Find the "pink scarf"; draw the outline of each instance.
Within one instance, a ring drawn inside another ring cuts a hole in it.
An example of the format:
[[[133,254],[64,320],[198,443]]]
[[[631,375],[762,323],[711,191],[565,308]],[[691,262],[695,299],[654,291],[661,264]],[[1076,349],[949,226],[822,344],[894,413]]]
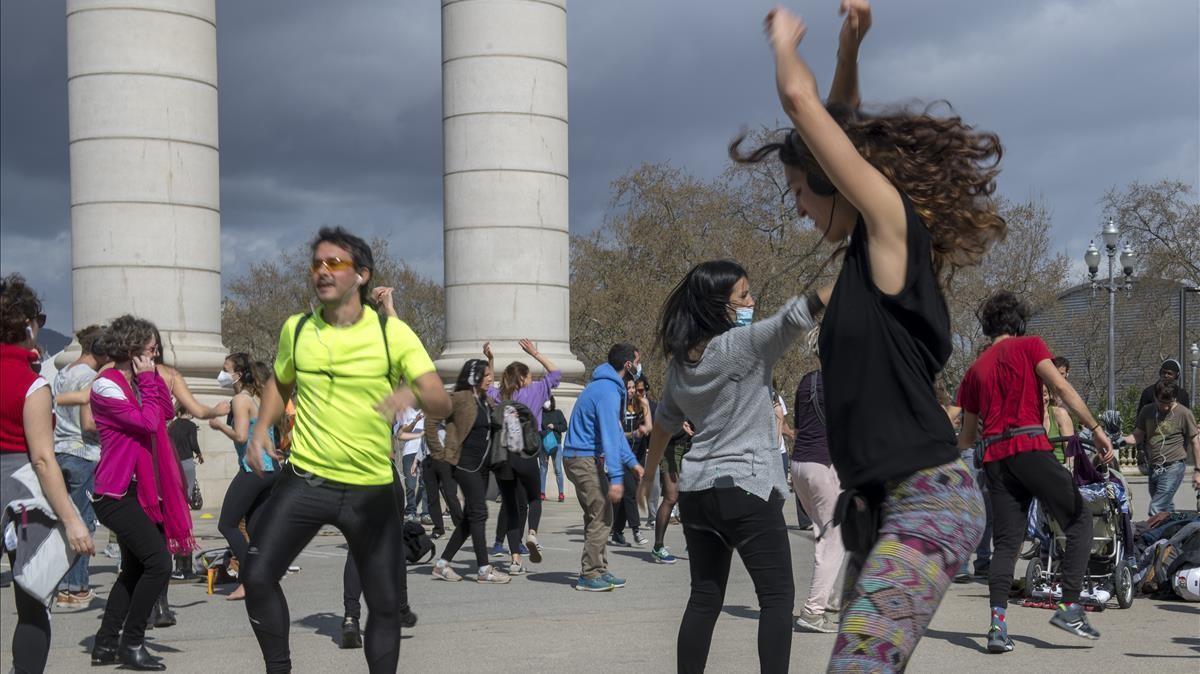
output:
[[[126,378],[114,368],[98,375],[118,384],[128,401],[146,411],[157,412],[159,416],[153,435],[138,438],[128,437],[139,449],[134,465],[132,477],[136,479],[138,502],[151,520],[162,525],[171,554],[185,554],[196,548],[189,507],[185,500],[182,476],[167,430],[166,420],[174,415],[170,395],[162,378],[155,372],[152,377],[137,376],[140,384],[141,404]],[[144,446],[148,439],[149,447]]]

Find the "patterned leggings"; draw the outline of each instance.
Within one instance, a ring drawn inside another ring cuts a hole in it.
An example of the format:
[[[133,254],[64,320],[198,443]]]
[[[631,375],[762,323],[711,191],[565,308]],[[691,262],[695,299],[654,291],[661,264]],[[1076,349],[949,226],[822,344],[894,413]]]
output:
[[[887,483],[879,537],[869,555],[851,554],[846,572],[842,614],[838,635],[828,668],[829,672],[902,672],[958,569],[976,547],[984,526],[984,507],[979,488],[963,461],[957,461],[917,472],[902,480]]]

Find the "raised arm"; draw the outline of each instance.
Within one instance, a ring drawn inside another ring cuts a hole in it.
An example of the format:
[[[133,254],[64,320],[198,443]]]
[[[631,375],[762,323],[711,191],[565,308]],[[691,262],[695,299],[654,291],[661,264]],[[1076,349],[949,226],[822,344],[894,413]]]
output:
[[[827,101],[831,103],[840,103],[857,110],[861,103],[858,74],[859,47],[872,23],[871,10],[867,0],[842,0],[838,13],[845,17],[839,35],[839,45],[835,70]]]
[[[786,9],[776,8],[767,15],[766,28],[775,56],[778,94],[786,114],[826,175],[836,188],[839,196],[848,200],[862,215],[867,226],[873,282],[884,293],[894,294],[902,291],[905,280],[907,255],[907,232],[904,205],[896,188],[860,154],[839,125],[829,114],[819,96],[815,79],[809,67],[799,56],[797,49],[806,31],[803,20]]]
[[[398,318],[393,299],[393,295],[394,289],[391,287],[379,286],[374,288],[371,293],[372,299],[381,310],[388,316],[394,318]]]
[[[522,350],[536,360],[544,369],[547,373],[558,370],[556,364],[550,359],[541,353],[537,348],[534,342],[528,339],[522,339],[519,343]]]

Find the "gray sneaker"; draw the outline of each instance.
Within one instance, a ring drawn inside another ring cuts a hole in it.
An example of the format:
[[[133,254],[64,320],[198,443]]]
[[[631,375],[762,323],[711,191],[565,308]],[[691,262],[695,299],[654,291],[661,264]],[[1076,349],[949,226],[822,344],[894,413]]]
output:
[[[633,542],[635,546],[639,547],[643,547],[647,545],[649,541],[645,538],[639,530],[635,530],[633,533]]]
[[[486,571],[481,569],[476,579],[479,584],[505,584],[511,582],[511,576],[497,570],[493,567],[489,567]]]
[[[827,614],[823,613],[816,616],[804,609],[801,614],[795,618],[795,630],[804,632],[833,633],[838,633],[838,623]]]

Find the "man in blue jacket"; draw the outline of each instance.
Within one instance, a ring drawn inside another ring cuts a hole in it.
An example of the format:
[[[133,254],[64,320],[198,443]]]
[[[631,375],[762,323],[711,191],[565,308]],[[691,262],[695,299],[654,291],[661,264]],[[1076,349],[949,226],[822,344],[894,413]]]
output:
[[[608,573],[606,547],[613,520],[612,504],[621,500],[624,492],[622,479],[626,471],[633,471],[641,478],[643,471],[625,438],[622,420],[626,394],[625,379],[635,380],[641,374],[640,353],[633,345],[622,343],[610,347],[606,362],[595,369],[591,381],[583,390],[574,407],[562,449],[565,470],[576,491],[584,516],[585,539],[581,570],[576,589],[583,591],[608,591],[625,586],[625,580]]]

